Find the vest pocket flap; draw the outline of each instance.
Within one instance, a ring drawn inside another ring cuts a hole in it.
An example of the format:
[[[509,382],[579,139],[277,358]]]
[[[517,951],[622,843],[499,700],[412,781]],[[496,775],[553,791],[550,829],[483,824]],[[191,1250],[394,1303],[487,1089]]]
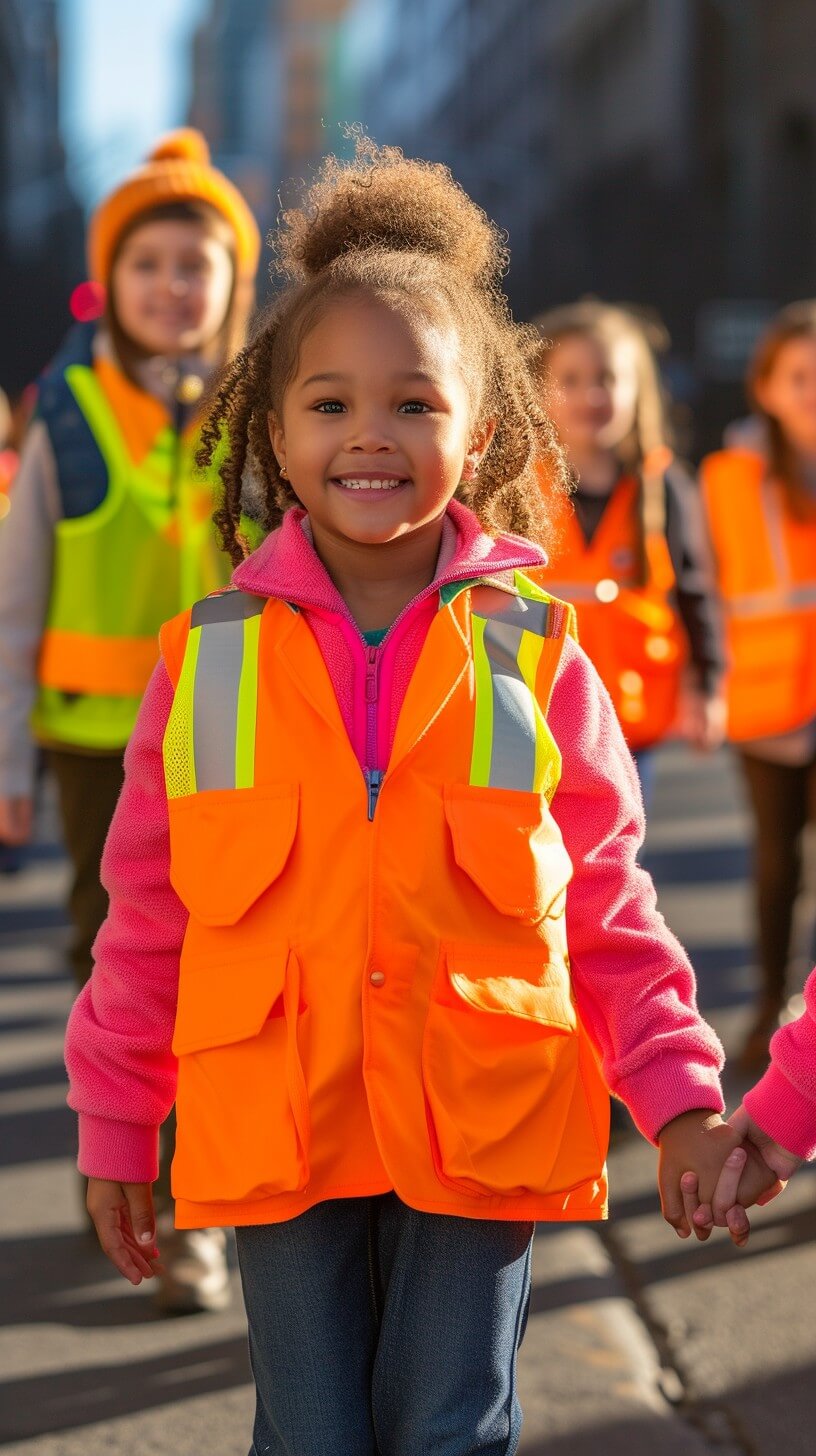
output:
[[[499,912],[534,924],[549,914],[559,914],[563,908],[563,894],[572,873],[571,861],[543,795],[526,791],[454,785],[444,786],[444,804],[456,862]]]
[[[491,957],[450,947],[447,951],[448,980],[456,996],[478,1010],[570,1033],[576,1029],[577,1019],[571,996],[568,968],[562,961],[542,965],[541,958],[521,956],[514,952],[506,953],[499,947]]]
[[[172,1049],[177,1056],[227,1045],[257,1036],[270,1016],[282,1017],[289,1014],[289,1002],[293,1000],[296,1017],[298,1007],[298,977],[296,961],[286,946],[270,948],[265,954],[254,959],[230,963],[229,959],[208,958],[204,963],[193,960],[182,969]]]
[[[171,855],[170,881],[192,916],[206,926],[232,925],[244,915],[263,892],[284,870],[294,840],[298,814],[299,791],[297,784],[282,784],[260,788],[208,790],[169,800]]]

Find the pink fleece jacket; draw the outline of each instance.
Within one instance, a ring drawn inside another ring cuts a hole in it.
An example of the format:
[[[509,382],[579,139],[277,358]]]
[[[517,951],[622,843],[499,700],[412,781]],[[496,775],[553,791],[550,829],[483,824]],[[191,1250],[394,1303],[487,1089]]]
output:
[[[582,650],[571,640],[566,643],[550,706],[549,723],[563,758],[562,777],[551,807],[575,869],[566,909],[574,988],[579,1011],[599,1050],[608,1087],[626,1102],[643,1133],[653,1140],[667,1121],[692,1108],[723,1110],[719,1076],[723,1058],[719,1041],[697,1012],[693,968],[657,910],[651,878],[636,863],[645,825],[637,778],[607,693]],[[94,975],[75,1003],[68,1026],[66,1058],[70,1079],[69,1103],[80,1115],[80,1169],[88,1175],[125,1181],[150,1181],[156,1177],[158,1130],[174,1101],[177,1068],[171,1051],[180,952],[188,915],[169,882],[168,816],[161,745],[174,693],[163,663],[151,679],[126,756],[126,778],[105,849],[101,875],[110,897],[110,913],[96,941]],[[482,533],[472,514],[454,501],[448,510],[436,579],[399,617],[379,652],[373,697],[371,654],[314,550],[302,511],[290,511],[281,527],[233,575],[236,586],[298,604],[317,638],[362,769],[385,766],[404,693],[445,583],[541,563],[539,548],[509,536],[494,540]]]
[[[805,1010],[798,1019],[777,1031],[771,1041],[771,1065],[758,1083],[744,1098],[744,1107],[762,1130],[788,1151],[804,1159],[816,1159],[816,968],[807,979],[804,991]]]

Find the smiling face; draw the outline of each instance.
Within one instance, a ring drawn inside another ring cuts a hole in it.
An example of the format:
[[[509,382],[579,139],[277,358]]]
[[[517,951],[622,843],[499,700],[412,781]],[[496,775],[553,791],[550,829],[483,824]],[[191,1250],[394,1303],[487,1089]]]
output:
[[[234,272],[233,263],[226,244],[208,228],[205,222],[162,219],[138,225],[124,240],[110,276],[113,308],[118,325],[127,339],[148,354],[174,356],[205,351],[222,330],[231,300]]]
[[[472,473],[491,432],[473,439],[470,395],[459,365],[459,347],[455,332],[420,318],[409,318],[382,302],[359,295],[332,303],[302,340],[295,374],[285,390],[280,416],[269,414],[273,449],[299,500],[308,511],[317,548],[331,548],[331,543],[381,545],[425,530],[438,535],[445,510],[462,479]]]

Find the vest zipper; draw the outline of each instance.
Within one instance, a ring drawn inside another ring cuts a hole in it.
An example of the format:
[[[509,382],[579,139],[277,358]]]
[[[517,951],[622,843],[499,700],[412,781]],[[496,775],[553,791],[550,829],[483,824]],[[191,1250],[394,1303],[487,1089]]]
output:
[[[377,747],[377,719],[379,684],[379,670],[381,655],[379,648],[366,646],[366,672],[365,691],[366,713],[366,757],[368,765],[376,765],[378,756]],[[372,822],[384,774],[377,768],[372,766],[365,769],[365,777],[368,794],[368,819]]]

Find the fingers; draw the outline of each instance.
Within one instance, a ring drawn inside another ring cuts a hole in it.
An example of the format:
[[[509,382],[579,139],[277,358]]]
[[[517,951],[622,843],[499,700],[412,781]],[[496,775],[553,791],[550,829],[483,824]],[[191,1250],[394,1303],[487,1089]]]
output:
[[[755,1200],[757,1206],[763,1207],[774,1200],[787,1187],[787,1182],[778,1179],[774,1185],[759,1196]]]
[[[685,1219],[688,1226],[695,1234],[699,1241],[705,1241],[710,1236],[711,1228],[704,1223],[698,1222],[697,1214],[700,1207],[699,1198],[699,1181],[696,1173],[690,1171],[685,1173],[681,1178],[680,1185],[684,1209]]]
[[[709,1234],[713,1231],[714,1225],[714,1220],[711,1205],[707,1203],[700,1203],[694,1215],[695,1232],[698,1228],[707,1230]]]
[[[110,1181],[90,1178],[86,1205],[94,1223],[102,1250],[122,1275],[135,1285],[154,1276],[158,1257],[153,1226],[152,1196],[149,1185],[123,1185]],[[132,1197],[138,1230],[134,1230],[130,1206]]]
[[[747,1136],[750,1128],[750,1119],[747,1112],[741,1104],[727,1119],[729,1124],[739,1135],[743,1139]]]
[[[98,1238],[103,1251],[120,1273],[134,1285],[139,1285],[143,1279],[152,1278],[154,1272],[148,1253],[153,1254],[153,1250],[140,1249],[125,1221],[127,1217],[126,1208],[113,1215],[107,1214],[95,1219]]]
[[[750,1224],[745,1209],[736,1204],[728,1210],[726,1217],[727,1225],[732,1241],[736,1247],[742,1247],[747,1244],[750,1232]]]
[[[155,1222],[151,1186],[144,1183],[131,1183],[122,1185],[127,1202],[130,1224],[139,1246],[152,1246],[155,1241]]]
[[[660,1185],[661,1208],[664,1219],[674,1228],[680,1238],[686,1239],[690,1236],[691,1228],[687,1219],[684,1204],[684,1197],[681,1191],[679,1183],[668,1181]]]
[[[739,1146],[733,1150],[725,1160],[713,1196],[711,1206],[714,1225],[718,1227],[727,1227],[727,1213],[737,1202],[737,1193],[747,1160],[747,1151]]]

